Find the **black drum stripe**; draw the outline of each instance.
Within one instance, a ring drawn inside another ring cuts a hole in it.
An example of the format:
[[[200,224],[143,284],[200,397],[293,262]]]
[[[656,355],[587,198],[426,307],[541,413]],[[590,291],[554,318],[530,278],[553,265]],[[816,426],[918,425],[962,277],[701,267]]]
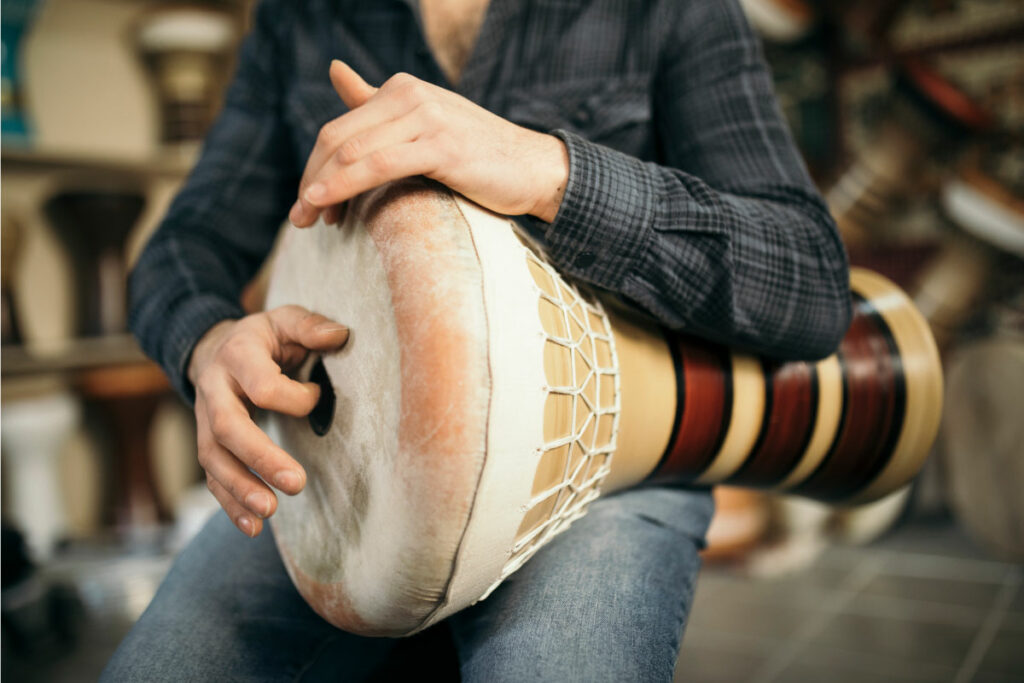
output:
[[[675,374],[676,394],[676,409],[670,438],[663,453],[658,462],[657,466],[652,470],[647,479],[655,478],[670,456],[676,443],[681,427],[685,406],[685,376],[679,343],[667,329],[662,328],[662,334],[668,345]]]

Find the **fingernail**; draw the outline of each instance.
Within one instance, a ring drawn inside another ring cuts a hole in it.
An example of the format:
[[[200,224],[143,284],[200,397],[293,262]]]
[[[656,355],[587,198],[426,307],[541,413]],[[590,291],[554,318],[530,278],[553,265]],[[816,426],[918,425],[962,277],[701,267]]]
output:
[[[254,536],[254,529],[255,529],[253,521],[247,516],[243,516],[238,519],[238,524],[241,530],[250,538]]]
[[[269,496],[261,492],[253,492],[248,495],[245,500],[246,506],[264,518],[269,515],[271,503]]]
[[[316,183],[308,188],[304,196],[307,201],[315,202],[323,198],[326,193],[326,188],[324,184],[320,183]]]
[[[340,332],[347,330],[346,326],[335,323],[322,323],[316,326],[315,330],[317,333],[324,334]]]
[[[283,470],[275,475],[275,485],[282,490],[291,490],[298,489],[301,485],[301,479],[297,473],[289,470]]]

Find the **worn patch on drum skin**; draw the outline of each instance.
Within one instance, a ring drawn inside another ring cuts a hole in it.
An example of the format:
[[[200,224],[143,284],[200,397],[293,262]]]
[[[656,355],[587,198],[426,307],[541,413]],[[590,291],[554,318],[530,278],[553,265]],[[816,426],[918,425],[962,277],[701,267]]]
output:
[[[442,599],[461,532],[468,515],[485,448],[489,377],[479,268],[465,223],[448,191],[419,179],[383,187],[352,202],[341,226],[319,226],[295,238],[307,244],[281,250],[287,255],[275,276],[276,291],[303,290],[303,282],[322,281],[321,286],[304,292],[302,304],[352,326],[352,337],[341,353],[325,355],[324,364],[336,385],[336,414],[333,428],[325,437],[337,458],[301,459],[309,474],[307,490],[292,500],[283,498],[274,522],[282,553],[301,592],[325,618],[342,627],[373,633],[373,623],[396,623],[395,636],[416,625]],[[281,420],[294,450],[324,451],[304,420]],[[359,292],[324,297],[324,284],[357,281],[368,280],[364,296],[375,299],[373,306],[359,307]],[[346,249],[323,260],[338,240],[346,243]],[[354,231],[358,226],[370,233],[372,243]],[[345,315],[359,315],[360,323],[345,320]],[[357,261],[348,247],[363,251]],[[392,292],[385,302],[378,294]]]

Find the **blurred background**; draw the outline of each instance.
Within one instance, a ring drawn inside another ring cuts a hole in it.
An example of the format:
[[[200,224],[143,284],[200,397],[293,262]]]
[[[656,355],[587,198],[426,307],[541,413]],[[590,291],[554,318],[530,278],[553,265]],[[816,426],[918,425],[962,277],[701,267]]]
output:
[[[787,498],[721,487],[695,604],[679,660],[677,681],[893,680],[898,681],[1024,681],[1024,303],[1024,4],[1019,0],[742,0],[750,20],[763,39],[782,107],[806,161],[836,217],[853,263],[881,272],[905,288],[933,327],[946,371],[945,409],[939,438],[925,470],[912,487],[864,509],[836,509]],[[176,552],[216,507],[196,464],[192,416],[125,331],[124,276],[187,174],[222,95],[252,0],[171,3],[146,0],[4,0],[2,7],[2,417],[2,676],[11,680],[91,681],[148,602]]]

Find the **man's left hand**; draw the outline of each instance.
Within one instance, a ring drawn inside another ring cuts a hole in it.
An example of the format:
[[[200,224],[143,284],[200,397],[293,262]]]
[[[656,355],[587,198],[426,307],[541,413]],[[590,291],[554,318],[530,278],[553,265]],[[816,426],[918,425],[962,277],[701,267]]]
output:
[[[568,179],[568,154],[560,139],[519,126],[490,112],[459,95],[405,73],[394,75],[378,89],[368,84],[346,64],[335,59],[330,68],[330,81],[350,111],[322,126],[299,187],[299,198],[288,216],[294,225],[308,228],[325,209],[325,220],[332,223],[337,217],[336,206],[358,194],[395,179],[416,175],[432,178],[496,213],[512,215],[530,214],[549,222],[555,218]]]

